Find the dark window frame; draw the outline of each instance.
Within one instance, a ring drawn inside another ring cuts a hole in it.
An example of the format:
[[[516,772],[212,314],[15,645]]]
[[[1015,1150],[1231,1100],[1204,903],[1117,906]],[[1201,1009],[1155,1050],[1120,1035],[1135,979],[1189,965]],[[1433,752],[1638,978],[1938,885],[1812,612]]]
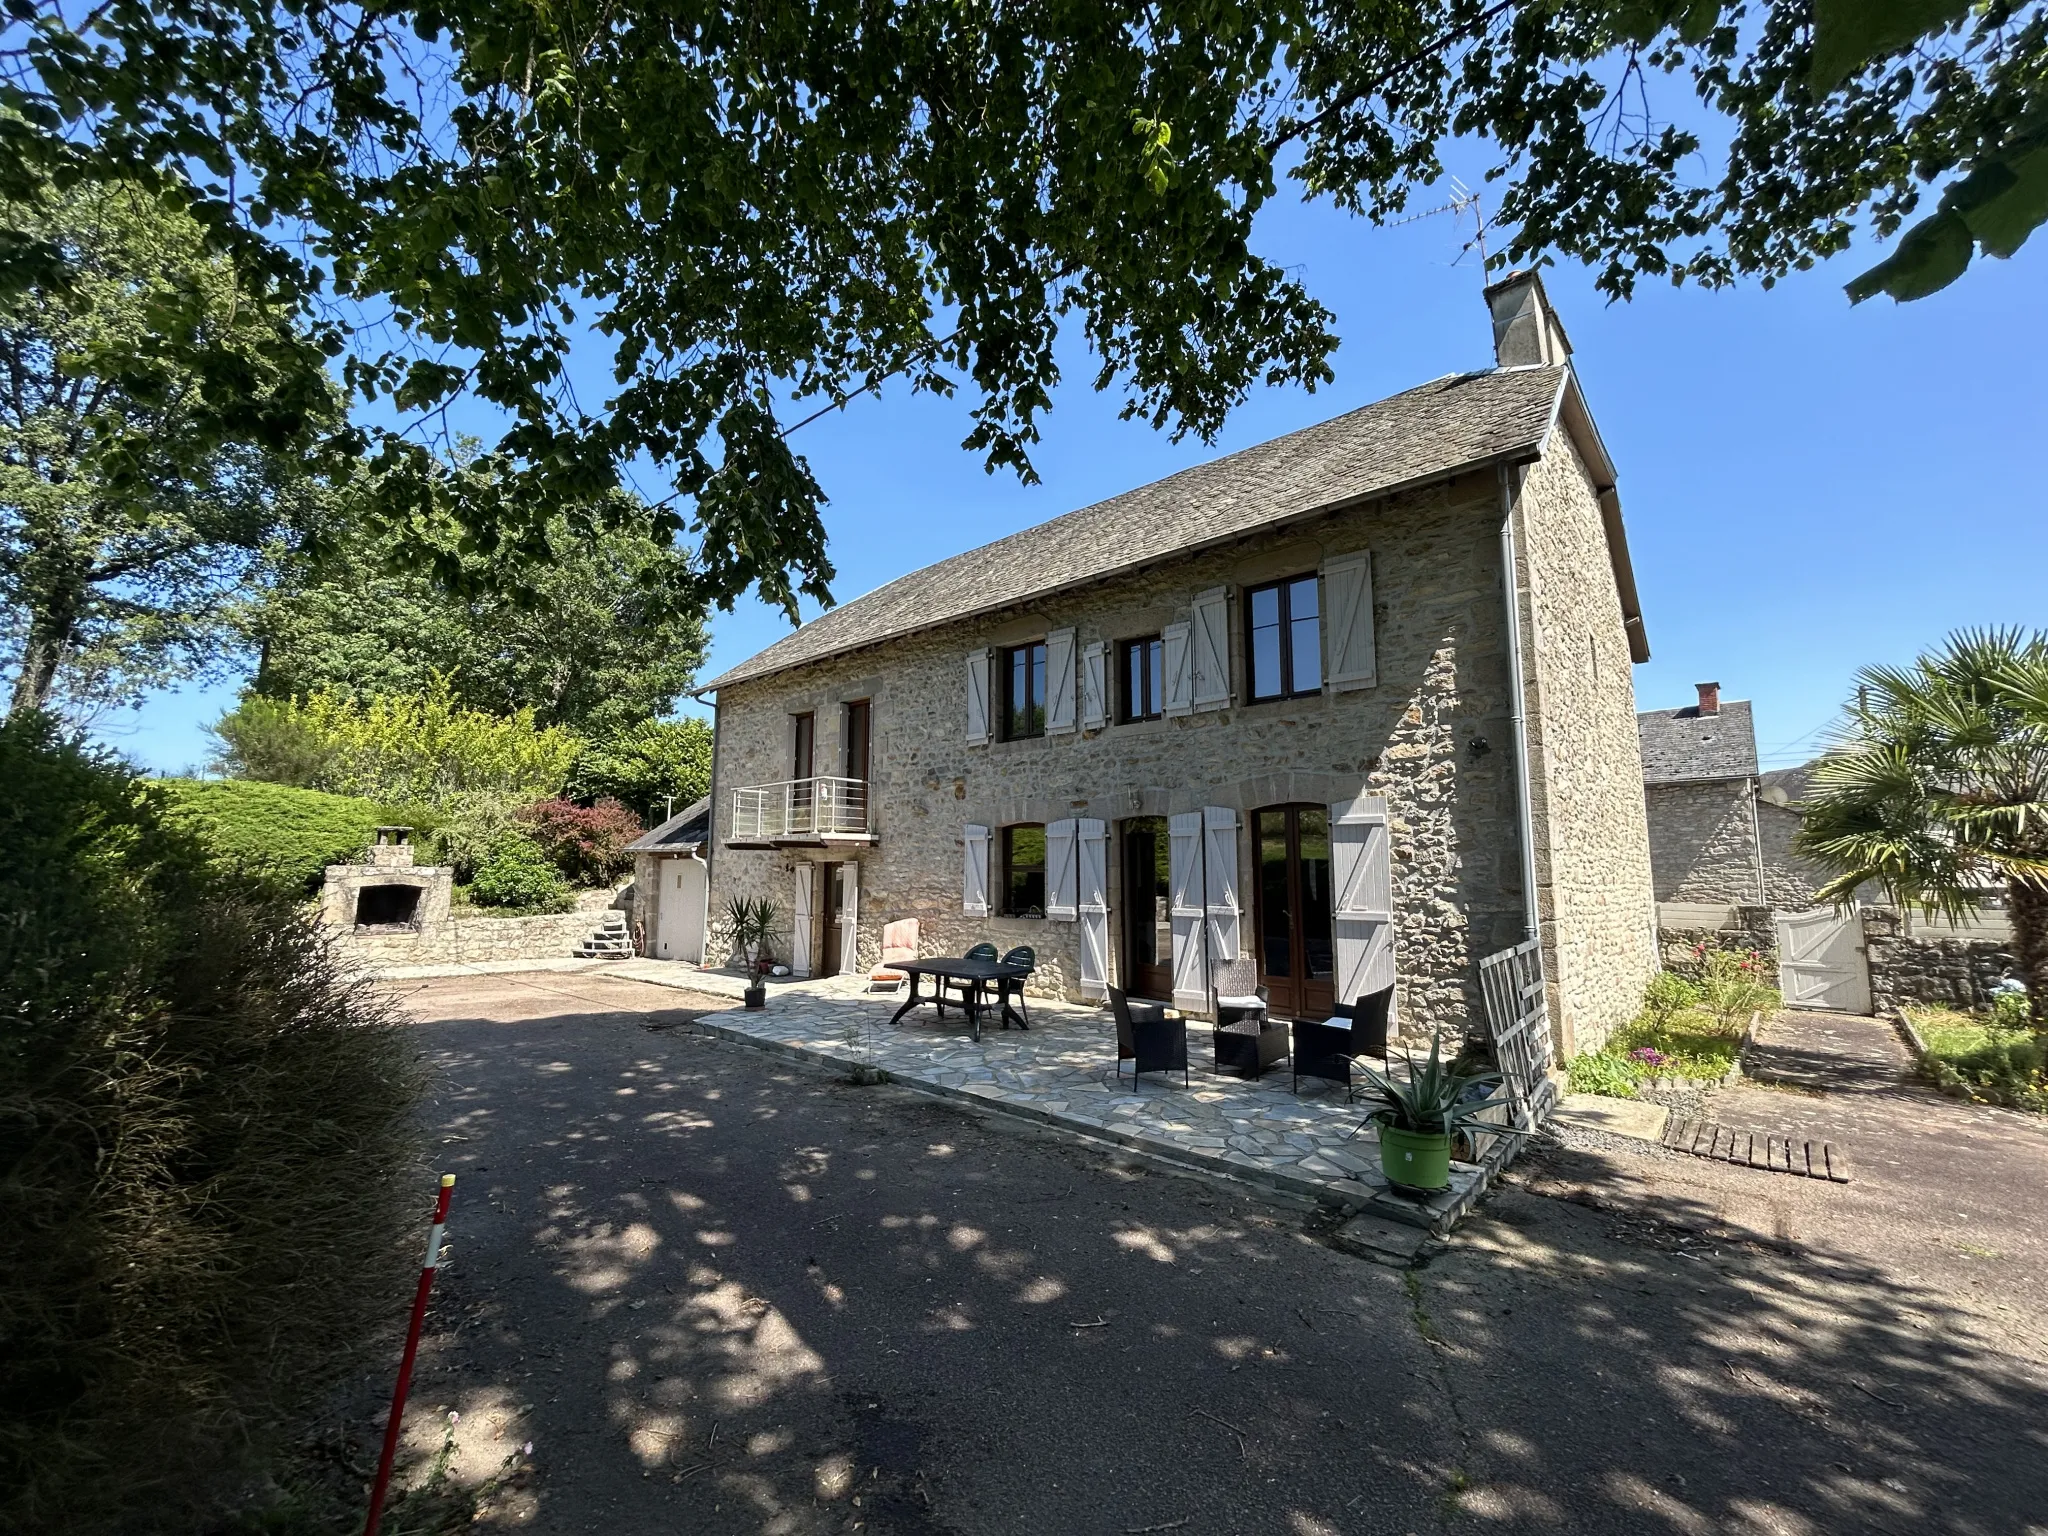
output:
[[[1003,741],[1034,740],[1046,735],[1047,645],[1044,639],[999,649],[1000,736]],[[1020,655],[1026,658],[1023,719],[1021,728],[1019,721],[1016,660]],[[1036,698],[1030,696],[1035,683]]]
[[[1155,634],[1119,641],[1117,647],[1119,703],[1119,723],[1130,724],[1164,718],[1163,637]],[[1141,647],[1146,649],[1147,659],[1143,674],[1143,692],[1137,696],[1133,686],[1133,656]]]
[[[1323,618],[1319,575],[1309,572],[1258,584],[1244,590],[1243,603],[1247,702],[1260,703],[1319,696],[1323,692],[1324,668],[1321,650]],[[1315,681],[1312,687],[1296,687],[1294,633],[1297,621],[1292,612],[1294,590],[1305,582],[1314,588],[1316,600],[1315,626],[1316,630]],[[1279,691],[1260,692],[1261,681],[1257,651],[1259,635],[1263,627],[1256,622],[1257,598],[1268,591],[1276,594],[1279,673]]]
[[[842,773],[847,779],[865,782],[870,778],[872,762],[872,731],[873,719],[872,700],[864,699],[845,701],[842,707]]]
[[[1043,919],[1046,893],[1046,846],[1044,823],[1015,823],[1002,826],[999,835],[999,887],[1001,898],[998,904],[998,915],[1008,918]],[[1019,864],[1014,855],[1014,834],[1019,831],[1037,832],[1038,850],[1036,862]],[[1031,903],[1013,904],[1013,875],[1025,875],[1029,891],[1028,878],[1036,873],[1038,902],[1033,910]]]
[[[815,776],[816,756],[816,712],[807,711],[791,714],[791,780],[805,780]]]

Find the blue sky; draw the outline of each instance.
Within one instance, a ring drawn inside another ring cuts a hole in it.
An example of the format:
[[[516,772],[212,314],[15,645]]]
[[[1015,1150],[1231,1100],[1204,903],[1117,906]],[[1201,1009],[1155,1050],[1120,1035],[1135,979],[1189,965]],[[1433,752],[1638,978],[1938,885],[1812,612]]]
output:
[[[1847,305],[1840,285],[1876,257],[1866,247],[1767,292],[1754,285],[1717,293],[1645,286],[1630,304],[1609,305],[1576,267],[1550,270],[1545,282],[1570,333],[1590,405],[1619,468],[1621,493],[1653,656],[1634,676],[1640,708],[1682,705],[1699,679],[1720,680],[1726,697],[1753,699],[1766,767],[1803,761],[1838,708],[1858,665],[1907,659],[1961,625],[2048,626],[2048,524],[2038,460],[2048,429],[2039,350],[2048,332],[2048,234],[2010,260],[1981,262],[1949,290],[1913,305]],[[1119,397],[1094,394],[1088,357],[1072,346],[1035,461],[1043,484],[1025,488],[1007,471],[990,476],[958,444],[969,428],[965,406],[897,389],[806,427],[796,438],[832,501],[825,512],[842,601],[917,567],[1203,460],[1337,414],[1436,376],[1491,364],[1490,334],[1476,262],[1459,254],[1471,225],[1444,215],[1381,231],[1325,208],[1287,204],[1261,218],[1261,248],[1296,270],[1338,317],[1337,383],[1318,392],[1258,391],[1235,413],[1217,444],[1181,442],[1117,418]],[[204,727],[234,700],[235,683],[162,695],[100,725],[102,736],[154,771],[181,771],[206,759]],[[781,614],[752,603],[713,618],[709,677],[787,632]]]

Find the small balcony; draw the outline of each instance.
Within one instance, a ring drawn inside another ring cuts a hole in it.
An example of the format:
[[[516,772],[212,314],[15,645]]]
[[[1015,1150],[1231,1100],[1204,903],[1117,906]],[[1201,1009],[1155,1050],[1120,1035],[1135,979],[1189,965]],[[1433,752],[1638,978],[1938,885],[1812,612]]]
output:
[[[773,848],[799,846],[866,845],[875,842],[869,823],[868,784],[860,779],[821,776],[769,784],[739,787],[732,790],[732,809],[723,840],[728,848]]]

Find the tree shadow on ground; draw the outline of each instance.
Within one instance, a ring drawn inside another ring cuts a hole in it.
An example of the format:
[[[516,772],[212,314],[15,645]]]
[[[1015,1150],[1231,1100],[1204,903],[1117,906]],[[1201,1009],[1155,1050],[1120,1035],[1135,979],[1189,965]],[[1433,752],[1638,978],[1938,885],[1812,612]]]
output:
[[[1542,1198],[1516,1186],[1499,1193],[1420,1279],[1471,1454],[1463,1467],[1473,1490],[1460,1501],[1473,1516],[1514,1529],[1823,1532],[1878,1530],[2008,1533],[2048,1528],[2048,1372],[2008,1351],[1986,1324],[1936,1291],[1866,1258],[1805,1246],[1776,1245],[1719,1229],[1712,1211],[1695,1201],[1653,1197],[1625,1179],[1601,1184],[1599,1155],[1543,1148],[1518,1185],[1547,1163],[1577,1187],[1601,1191],[1579,1203]]]

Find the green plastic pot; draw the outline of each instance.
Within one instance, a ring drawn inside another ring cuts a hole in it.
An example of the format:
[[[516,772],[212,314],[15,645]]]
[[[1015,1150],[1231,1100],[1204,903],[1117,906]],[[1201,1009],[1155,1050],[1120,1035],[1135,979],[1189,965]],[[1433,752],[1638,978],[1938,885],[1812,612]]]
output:
[[[1451,1138],[1441,1133],[1415,1132],[1382,1125],[1379,1131],[1382,1169],[1389,1181],[1397,1185],[1413,1189],[1433,1191],[1448,1188],[1451,1157]]]

